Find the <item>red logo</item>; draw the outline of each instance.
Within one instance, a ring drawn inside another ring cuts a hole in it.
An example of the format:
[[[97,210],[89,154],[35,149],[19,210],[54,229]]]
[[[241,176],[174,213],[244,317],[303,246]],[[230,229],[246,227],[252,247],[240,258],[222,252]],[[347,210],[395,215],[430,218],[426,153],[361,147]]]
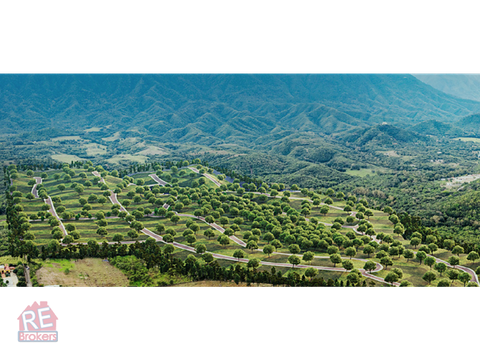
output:
[[[58,319],[54,312],[48,305],[46,301],[41,301],[40,305],[35,301],[31,306],[27,306],[19,317],[18,316],[19,324],[18,342],[54,342],[58,341],[58,333],[56,330],[56,322]]]

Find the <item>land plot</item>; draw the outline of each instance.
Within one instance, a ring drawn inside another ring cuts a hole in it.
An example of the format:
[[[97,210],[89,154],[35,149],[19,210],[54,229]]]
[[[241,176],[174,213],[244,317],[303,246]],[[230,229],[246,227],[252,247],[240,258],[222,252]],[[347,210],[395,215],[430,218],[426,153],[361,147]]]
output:
[[[131,176],[134,180],[134,181],[136,185],[138,180],[143,180],[143,184],[139,186],[149,185],[153,185],[158,183],[154,180],[147,174],[141,173],[143,174],[136,174],[132,176]],[[154,173],[153,171],[152,173]]]
[[[108,187],[113,190],[118,184],[122,183],[122,179],[108,175],[104,178],[104,179]]]
[[[81,287],[123,287],[129,285],[129,280],[121,271],[102,259],[91,258],[76,261],[70,260],[53,260],[43,262],[43,266],[36,273],[39,284],[44,285],[53,285]]]
[[[87,211],[94,216],[97,212],[101,211],[106,212],[110,211],[112,207],[112,203],[108,200],[103,204],[99,203],[98,200],[92,202],[88,201],[88,199],[91,194],[95,194],[99,198],[101,197],[103,192],[99,192],[94,190],[86,190],[81,196],[81,198],[87,199],[87,204],[91,206],[91,210]],[[61,204],[55,205],[55,209],[56,208],[62,205],[64,206],[66,211],[71,211],[75,213],[81,213],[84,206],[80,204],[80,198],[77,193],[70,193],[69,196],[65,195],[61,197],[62,201]]]
[[[351,214],[344,211],[330,208],[330,209],[326,215],[321,214],[320,211],[319,211],[312,209],[312,210],[309,216],[310,218],[313,217],[317,218],[319,222],[330,224],[333,224],[333,221],[337,218],[341,218],[346,224],[346,218]]]
[[[76,230],[80,235],[80,239],[74,241],[79,242],[88,242],[88,240],[95,240],[99,242],[107,241],[108,242],[113,241],[114,234],[122,234],[125,241],[136,240],[140,241],[145,240],[149,237],[140,232],[139,232],[137,238],[130,238],[127,234],[131,229],[129,225],[125,220],[119,219],[106,219],[108,225],[105,227],[109,235],[101,236],[97,234],[98,227],[97,221],[91,220],[67,221],[63,222],[66,227],[69,223],[75,226]]]
[[[24,208],[24,212],[29,216],[33,214],[37,215],[37,213],[43,211],[42,206],[46,203],[41,199],[36,199],[32,200],[22,199],[24,200],[20,203],[23,208]]]
[[[398,268],[402,270],[404,275],[400,281],[406,280],[412,283],[412,286],[436,286],[440,280],[444,279],[449,281],[451,286],[463,286],[463,284],[458,280],[454,280],[452,285],[452,282],[445,274],[441,275],[436,270],[430,269],[430,267],[424,264],[420,265],[418,260],[411,260],[408,262],[404,260],[393,260],[393,265],[374,274],[383,278],[390,272],[393,267]],[[428,271],[432,271],[436,275],[436,279],[430,284],[426,281],[422,279],[423,275]]]
[[[34,234],[35,235],[35,239],[33,242],[38,245],[44,245],[48,243],[49,241],[53,239],[52,236],[51,231],[52,233],[52,228],[48,223],[47,221],[42,222],[40,221],[35,221],[30,223],[31,225],[29,232]]]
[[[29,181],[33,179],[33,177],[29,177],[27,176],[23,173],[18,173],[18,175],[17,179],[14,179],[13,184],[13,185],[17,187],[17,191],[18,191],[22,192],[23,196],[24,199],[26,195],[31,192],[32,188],[32,186],[27,184]]]

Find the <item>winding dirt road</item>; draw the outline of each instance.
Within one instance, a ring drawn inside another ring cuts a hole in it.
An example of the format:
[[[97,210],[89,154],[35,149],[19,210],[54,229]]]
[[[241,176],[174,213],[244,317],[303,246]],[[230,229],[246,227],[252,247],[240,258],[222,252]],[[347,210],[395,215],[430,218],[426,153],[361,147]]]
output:
[[[159,184],[158,185],[162,186],[166,186],[168,183],[161,179],[155,174],[150,174],[149,177],[150,177],[155,181]]]
[[[36,179],[36,183],[37,184],[33,185],[31,192],[34,196],[35,198],[39,198],[37,189],[37,185],[41,184],[42,182],[42,178],[40,177],[34,177],[35,181]]]

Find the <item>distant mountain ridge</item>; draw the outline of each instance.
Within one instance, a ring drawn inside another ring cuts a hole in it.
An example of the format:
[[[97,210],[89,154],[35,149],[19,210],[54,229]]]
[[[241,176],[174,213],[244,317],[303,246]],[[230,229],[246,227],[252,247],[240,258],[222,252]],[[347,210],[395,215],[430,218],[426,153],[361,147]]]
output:
[[[309,75],[209,75],[78,75],[0,75],[0,133],[15,134],[53,128],[69,133],[78,132],[93,126],[101,127],[107,137],[117,131],[132,130],[170,142],[191,142],[205,144],[229,142],[251,147],[253,139],[275,133],[294,131],[311,132],[320,136],[347,132],[386,122],[393,125],[415,124],[432,118],[450,122],[480,111],[480,103],[451,96],[434,89],[410,75],[317,74]]]
[[[414,74],[414,76],[423,82],[443,92],[460,98],[480,101],[480,74]]]

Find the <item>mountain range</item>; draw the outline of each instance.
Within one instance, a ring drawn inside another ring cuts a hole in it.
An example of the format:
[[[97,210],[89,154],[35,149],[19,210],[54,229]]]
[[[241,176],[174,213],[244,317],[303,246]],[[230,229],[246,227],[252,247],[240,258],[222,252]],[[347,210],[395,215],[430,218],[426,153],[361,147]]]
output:
[[[407,74],[377,74],[373,75],[355,74],[281,74],[247,75],[241,74],[195,75],[174,74],[168,75],[146,74],[142,75],[112,74],[106,75],[60,74],[56,75],[0,75],[0,132],[4,134],[18,134],[51,129],[70,135],[92,127],[102,128],[102,137],[120,131],[127,131],[146,136],[152,136],[164,142],[189,142],[207,145],[223,143],[233,143],[250,147],[253,139],[283,137],[299,131],[324,136],[343,134],[384,123],[404,128],[432,120],[453,123],[467,116],[480,112],[480,103],[472,100],[461,99],[438,90]]]

